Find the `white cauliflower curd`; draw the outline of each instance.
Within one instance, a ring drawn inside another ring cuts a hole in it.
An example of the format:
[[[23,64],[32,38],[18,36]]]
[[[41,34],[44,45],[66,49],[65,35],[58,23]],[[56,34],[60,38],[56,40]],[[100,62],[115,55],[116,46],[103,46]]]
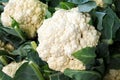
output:
[[[11,26],[12,21],[11,17],[12,17],[20,24],[20,28],[25,32],[27,33],[28,37],[32,38],[35,37],[37,28],[40,27],[40,26],[42,23],[44,19],[47,6],[38,0],[9,0],[9,2],[5,5],[4,10],[4,11],[1,15],[1,20],[3,25],[6,26]]]
[[[14,50],[14,47],[9,43],[4,43],[4,42],[0,40],[0,50],[4,50],[9,51],[9,52]]]
[[[120,80],[120,70],[111,69],[109,72],[109,74],[108,72],[104,79],[105,80]]]
[[[104,4],[103,0],[94,0],[98,6],[103,7],[104,5]]]
[[[27,61],[21,61],[23,62],[15,63],[17,62],[12,62],[4,67],[3,67],[2,71],[8,75],[13,78],[16,72],[22,64],[26,62]]]
[[[39,56],[42,60],[46,61],[51,69],[63,72],[66,68],[74,69],[79,70],[84,70],[85,68],[84,64],[80,61],[72,56],[70,55],[73,53],[83,48],[88,47],[96,46],[98,42],[100,35],[100,34],[93,26],[88,24],[90,20],[90,16],[91,15],[78,12],[78,8],[74,8],[70,10],[65,10],[61,9],[55,12],[53,16],[53,17],[50,18],[45,20],[42,25],[38,30],[38,35],[39,45],[37,48],[38,54],[39,52]]]

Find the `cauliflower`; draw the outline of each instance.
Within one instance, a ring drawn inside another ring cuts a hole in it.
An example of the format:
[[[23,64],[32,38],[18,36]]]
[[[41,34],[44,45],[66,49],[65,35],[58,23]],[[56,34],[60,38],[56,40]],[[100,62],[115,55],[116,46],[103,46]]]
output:
[[[54,17],[52,17],[48,19],[44,20],[43,24],[38,30],[38,39],[40,44],[38,45],[37,50],[39,54],[39,57],[41,57],[41,59],[47,62],[50,68],[55,70],[63,72],[66,68],[81,70],[84,70],[85,68],[84,64],[80,61],[72,56],[71,54],[74,52],[86,47],[92,47],[97,45],[99,40],[100,34],[93,26],[88,24],[90,20],[90,16],[91,15],[78,12],[78,8],[74,8],[70,10],[65,10],[61,9],[55,12],[53,16]]]
[[[120,80],[120,70],[111,69],[107,75],[105,76],[104,80]]]
[[[40,26],[42,23],[44,19],[45,15],[45,13],[47,6],[38,0],[9,0],[9,1],[4,8],[4,11],[1,15],[1,20],[3,25],[6,26],[11,26],[12,21],[11,17],[12,17],[20,24],[20,28],[27,34],[29,38],[32,38],[36,36],[36,31],[39,26],[40,28]]]
[[[104,4],[103,0],[94,0],[98,6],[103,7],[104,5]]]
[[[14,49],[14,48],[10,43],[6,43],[6,44],[2,41],[0,39],[0,50],[13,51]]]
[[[2,71],[8,75],[13,78],[16,72],[21,65],[27,61],[23,61],[18,63],[14,62],[13,62],[9,64],[4,67],[3,67]]]

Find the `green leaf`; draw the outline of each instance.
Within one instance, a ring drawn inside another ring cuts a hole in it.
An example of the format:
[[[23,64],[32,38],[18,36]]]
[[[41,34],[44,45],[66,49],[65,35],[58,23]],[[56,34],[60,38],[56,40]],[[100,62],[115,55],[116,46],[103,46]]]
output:
[[[97,29],[100,30],[104,29],[103,28],[103,22],[102,22],[105,15],[105,13],[101,12],[96,12],[95,14],[98,19]]]
[[[10,17],[12,20],[11,28],[12,26],[14,28],[16,25],[19,29],[19,24],[14,18],[10,16]]]
[[[112,0],[104,0],[102,1],[106,4],[112,4]]]
[[[75,7],[75,4],[68,2],[60,2],[59,6],[57,6],[63,9],[66,9],[67,10],[72,8]]]
[[[110,55],[109,46],[107,43],[100,42],[102,43],[99,43],[97,46],[96,53],[98,60],[99,58],[104,60],[105,67],[106,65],[107,67],[110,59]]]
[[[109,68],[112,69],[120,69],[120,53],[118,54],[112,55],[111,59],[110,60]]]
[[[75,3],[76,4],[80,4],[85,3],[93,0],[68,0],[68,2]]]
[[[27,61],[26,63],[22,64],[20,68],[16,71],[15,75],[14,80],[38,80],[37,76],[36,75],[32,69],[29,65]]]
[[[95,58],[96,56],[95,51],[95,47],[87,47],[85,48],[81,49],[83,50],[79,50],[71,55],[75,56],[74,57],[83,62],[86,66],[93,65],[95,62]]]
[[[105,67],[104,63],[105,65],[104,60],[103,58],[100,58],[96,60],[96,65],[95,63],[94,67],[92,67],[92,70],[99,72],[100,74],[104,76],[105,70],[106,65]]]
[[[96,8],[97,6],[95,2],[93,1],[89,1],[89,2],[82,4],[78,5],[79,11],[82,12],[90,12],[91,10]]]
[[[44,62],[40,59],[38,54],[34,49],[32,44],[30,43],[32,42],[26,42],[20,46],[19,47],[19,48],[15,50],[10,54],[17,55],[18,55],[22,58],[27,58],[27,60],[32,61],[39,65],[44,65],[46,63]]]
[[[116,33],[116,39],[114,40],[119,41],[120,41],[120,28]]]
[[[65,75],[68,76],[74,80],[101,80],[101,75],[98,73],[94,71],[84,71],[76,70],[66,69],[64,72]]]
[[[49,0],[48,3],[50,7],[55,7],[59,5],[59,2],[62,0]]]
[[[119,18],[120,18],[120,13],[119,15],[120,11],[120,4],[119,6],[120,2],[119,0],[115,0],[113,1],[114,3],[116,12]]]
[[[6,57],[4,56],[0,56],[0,61],[3,65],[7,65],[8,63],[8,61]]]
[[[3,12],[4,8],[4,6],[2,5],[0,5],[0,13]]]
[[[117,31],[120,27],[120,21],[118,17],[116,15],[111,8],[108,7],[105,11],[106,15],[105,15],[103,20],[103,24],[102,37],[103,41],[107,42],[109,45],[109,41],[110,42],[116,37],[116,33]]]
[[[17,36],[17,33],[15,32],[16,31],[10,28],[4,27],[2,26],[4,25],[0,24],[0,40],[1,40],[6,43],[6,42],[10,43],[16,48],[23,42],[25,41],[21,40],[21,39],[18,34]]]
[[[109,51],[108,44],[104,43],[103,44],[102,42],[98,44],[97,47],[96,51],[98,59],[99,58],[101,58],[109,56]]]
[[[0,0],[0,4],[2,2],[8,2],[10,0]]]
[[[4,50],[0,50],[0,56],[5,55],[9,55],[9,53],[8,52]]]
[[[14,50],[11,54],[15,55],[19,55],[25,57],[23,56],[27,56],[27,52],[28,54],[31,50],[31,47],[30,42],[26,42],[24,43],[21,45],[20,45],[18,49]]]
[[[2,71],[3,65],[0,61],[0,71]]]
[[[14,29],[6,27],[2,27],[1,30],[3,30],[9,34],[19,37],[19,36]]]
[[[46,10],[46,16],[45,17],[46,19],[52,17],[52,13],[48,10]]]
[[[11,53],[5,50],[0,50],[0,57],[1,59],[0,60],[2,62],[2,64],[7,65],[6,63],[9,63],[11,60],[14,60],[14,58],[17,57],[9,53]],[[1,57],[2,57],[2,58]]]
[[[108,13],[109,12],[105,13],[108,14],[104,17],[103,24],[103,28],[104,26],[103,31],[104,34],[103,37],[107,39],[112,39],[113,30],[112,30],[114,26],[114,17],[110,12]],[[110,14],[109,15],[109,13],[110,13]]]
[[[0,80],[13,80],[13,79],[0,70]]]
[[[118,33],[115,32],[119,31],[120,27],[120,20],[115,14],[115,18],[113,30],[113,38],[116,38],[116,34]]]
[[[12,25],[12,27],[16,32],[20,38],[24,41],[25,41],[26,37],[26,33],[21,30],[19,26],[19,23],[12,17],[11,16],[12,22],[11,27]]]
[[[66,76],[62,73],[58,72],[58,73],[53,74],[49,76],[50,78],[50,80],[70,80],[70,78]]]
[[[120,69],[120,42],[119,41],[115,41],[117,42],[113,42],[115,43],[109,47],[110,49],[110,66],[109,64],[110,68],[115,69]]]
[[[33,70],[34,72],[37,76],[39,80],[45,80],[43,77],[43,75],[41,73],[38,65],[32,61],[30,61],[29,64]]]

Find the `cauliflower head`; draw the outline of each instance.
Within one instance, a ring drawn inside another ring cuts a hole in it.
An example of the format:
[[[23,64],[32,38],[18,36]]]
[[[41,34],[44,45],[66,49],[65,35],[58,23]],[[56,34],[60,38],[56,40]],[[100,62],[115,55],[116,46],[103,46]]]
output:
[[[55,70],[63,72],[66,68],[82,70],[86,69],[85,68],[84,64],[80,61],[72,56],[70,55],[74,52],[86,47],[89,47],[96,46],[98,42],[100,35],[100,34],[93,26],[88,24],[90,20],[90,16],[91,15],[78,12],[78,8],[74,8],[70,10],[65,10],[61,9],[55,12],[53,16],[53,17],[50,18],[45,20],[44,21],[42,25],[38,30],[38,39],[40,44],[38,45],[37,50],[39,54],[39,57],[41,57],[41,59],[47,62],[50,68]]]
[[[3,25],[6,26],[11,26],[12,21],[11,17],[12,17],[20,24],[20,28],[27,34],[29,38],[32,38],[36,36],[36,32],[38,28],[42,23],[44,19],[47,6],[38,0],[9,0],[9,1],[4,8],[4,11],[1,15],[1,20]]]
[[[21,65],[27,61],[21,61],[23,62],[15,63],[17,62],[12,62],[4,67],[3,67],[2,71],[8,75],[13,78],[16,72]]]
[[[103,0],[94,0],[98,6],[103,7],[104,5],[104,4]]]
[[[14,49],[14,47],[9,43],[4,43],[4,42],[0,40],[0,50],[5,50],[9,52],[13,51]]]
[[[120,70],[111,69],[107,75],[105,76],[104,80],[120,80]]]

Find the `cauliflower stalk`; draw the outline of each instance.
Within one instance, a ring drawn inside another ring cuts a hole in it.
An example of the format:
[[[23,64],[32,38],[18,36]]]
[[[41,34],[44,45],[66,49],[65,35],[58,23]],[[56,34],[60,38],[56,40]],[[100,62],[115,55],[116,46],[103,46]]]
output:
[[[9,0],[9,2],[5,5],[4,10],[4,11],[1,15],[1,20],[3,25],[6,26],[11,26],[12,22],[11,16],[12,17],[20,24],[20,28],[27,34],[29,38],[32,38],[36,36],[36,31],[40,26],[42,23],[44,19],[47,6],[38,0]]]
[[[100,34],[93,26],[88,24],[90,20],[90,16],[91,15],[78,12],[78,8],[74,8],[70,10],[65,10],[61,9],[55,12],[53,16],[53,17],[50,18],[45,20],[44,21],[42,25],[38,30],[38,39],[40,44],[39,45],[37,48],[38,54],[39,52],[39,58],[40,56],[42,60],[46,61],[51,69],[63,72],[66,68],[68,68],[78,70],[83,70],[85,69],[85,65],[80,61],[72,56],[71,54],[83,48],[88,47],[92,47],[97,45],[99,40]]]
[[[108,72],[104,79],[105,80],[120,80],[120,70],[111,69],[109,72],[109,74]]]

